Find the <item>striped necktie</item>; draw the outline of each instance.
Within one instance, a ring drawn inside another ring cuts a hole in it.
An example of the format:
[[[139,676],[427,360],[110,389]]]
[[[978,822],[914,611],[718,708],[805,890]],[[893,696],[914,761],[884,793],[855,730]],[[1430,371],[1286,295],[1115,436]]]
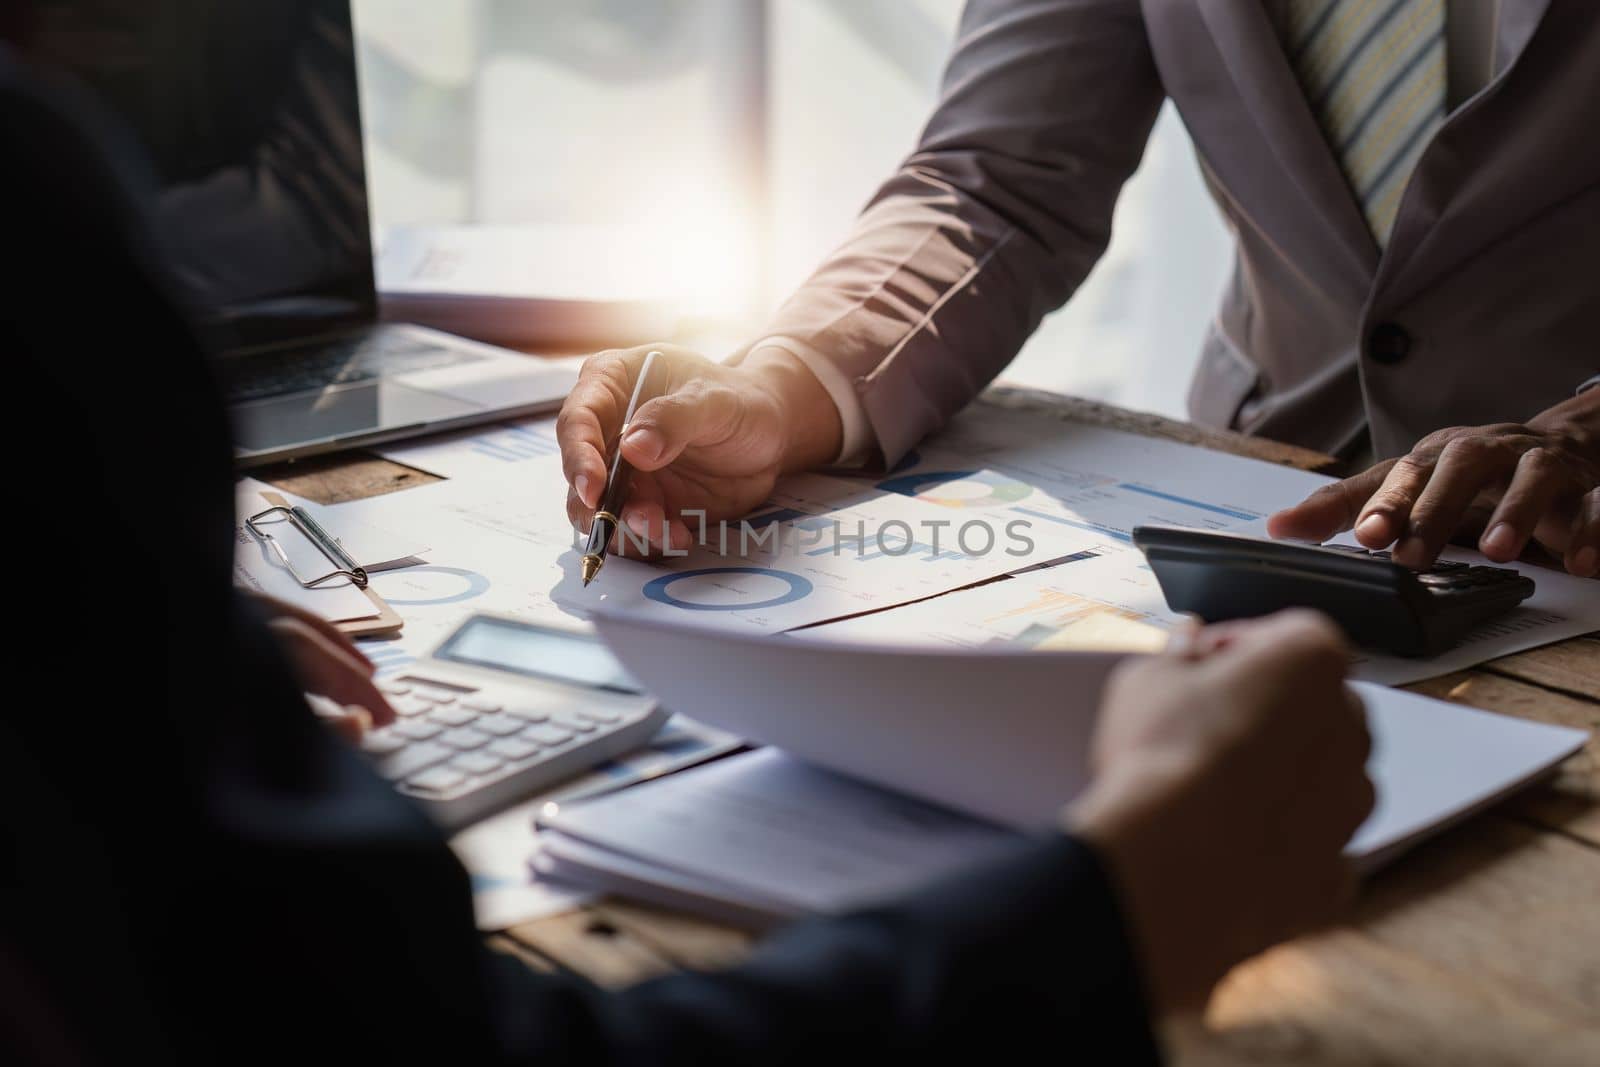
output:
[[[1421,154],[1446,113],[1445,0],[1285,0],[1284,43],[1308,100],[1381,248],[1387,243],[1403,190]]]

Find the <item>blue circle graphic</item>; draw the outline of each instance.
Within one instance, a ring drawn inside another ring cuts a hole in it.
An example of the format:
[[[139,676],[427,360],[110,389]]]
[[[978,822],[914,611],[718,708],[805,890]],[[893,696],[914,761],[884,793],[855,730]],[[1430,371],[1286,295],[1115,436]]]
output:
[[[449,575],[463,579],[467,585],[460,592],[434,597],[411,599],[400,598],[384,595],[384,600],[392,606],[410,606],[458,603],[473,599],[488,591],[491,583],[487,578],[477,572],[460,568],[432,565],[421,565],[393,572],[397,577],[408,574],[433,573]],[[373,575],[383,585],[383,574]]]
[[[743,611],[765,609],[800,600],[812,592],[814,584],[804,577],[780,570],[751,566],[730,566],[699,569],[666,575],[651,581],[644,586],[643,593],[646,598],[671,606],[688,610],[707,611]],[[752,574],[778,578],[788,583],[789,589],[782,594],[759,602],[730,604],[702,604],[674,597],[669,590],[671,585],[679,581],[699,577],[727,574]]]

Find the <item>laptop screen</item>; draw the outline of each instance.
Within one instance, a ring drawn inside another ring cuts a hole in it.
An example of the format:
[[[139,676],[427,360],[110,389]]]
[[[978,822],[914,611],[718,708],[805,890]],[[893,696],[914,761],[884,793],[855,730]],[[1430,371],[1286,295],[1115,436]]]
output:
[[[375,319],[376,305],[354,49],[348,0],[38,0],[23,45],[31,57],[89,87],[125,127],[131,184],[146,195],[157,236],[175,269],[182,291],[219,350],[319,334]]]

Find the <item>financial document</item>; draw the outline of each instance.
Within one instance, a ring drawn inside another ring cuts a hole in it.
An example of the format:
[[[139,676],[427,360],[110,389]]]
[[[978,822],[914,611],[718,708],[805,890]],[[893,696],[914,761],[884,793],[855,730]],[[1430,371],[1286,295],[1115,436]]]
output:
[[[961,814],[964,804],[939,807],[870,785],[872,775],[849,779],[764,748],[611,797],[562,807],[543,821],[554,833],[539,864],[547,871],[673,903],[778,918],[837,911],[911,890],[982,859],[1017,839],[1012,831]],[[1581,748],[1588,736],[1582,731],[1520,720],[1359,682],[1353,688],[1364,703],[1374,748],[1366,766],[1376,790],[1375,807],[1344,849],[1362,871],[1375,869],[1413,845],[1526,784]],[[942,769],[948,779],[1004,772],[955,760]],[[1040,797],[1032,823],[1049,825],[1059,810],[1052,798]],[[869,717],[882,709],[865,700],[854,711]]]
[[[1020,412],[979,400],[885,476],[793,481],[752,522],[782,528],[791,545],[817,534],[833,516],[871,515],[880,525],[899,516],[920,524],[943,517],[941,551],[949,552],[952,532],[973,518],[1004,535],[1006,524],[1019,519],[1044,550],[993,568],[937,552],[852,560],[820,543],[791,550],[779,561],[771,553],[704,550],[659,565],[612,559],[591,591],[576,592],[567,555],[574,547],[559,508],[544,506],[563,495],[552,418],[532,419],[386,449],[387,455],[463,482],[436,497],[455,526],[418,526],[434,543],[460,545],[454,531],[467,528],[484,543],[469,550],[487,560],[504,559],[535,580],[491,595],[495,610],[581,613],[588,592],[644,613],[777,631],[867,612],[892,602],[912,605],[831,624],[815,631],[832,637],[967,646],[998,640],[1051,648],[1151,648],[1173,619],[1141,555],[1128,542],[1132,528],[1145,522],[1259,533],[1266,514],[1298,501],[1332,479],[1206,449]],[[1450,653],[1426,662],[1364,653],[1356,674],[1388,684],[1402,684],[1600,628],[1595,584],[1541,568],[1528,569],[1540,591],[1520,608],[1484,626]],[[466,595],[466,578],[441,572],[391,580],[433,583]],[[504,539],[531,541],[552,566],[546,570]],[[1087,553],[1096,554],[1042,574],[1026,575],[1029,567]],[[1001,573],[1025,575],[990,588],[954,590]],[[1483,562],[1475,553],[1450,549],[1448,557]],[[425,610],[430,593],[407,590]]]
[[[782,481],[768,503],[742,521],[690,530],[706,540],[683,555],[650,561],[611,555],[597,580],[585,589],[578,576],[581,545],[565,514],[566,485],[557,455],[524,462],[503,478],[463,478],[335,507],[335,514],[394,526],[449,549],[431,554],[428,564],[374,577],[373,586],[407,621],[407,641],[427,631],[430,639],[471,610],[492,610],[534,619],[581,618],[592,605],[629,608],[647,616],[679,618],[769,633],[926,597],[1086,550],[1093,536],[1056,525],[1035,523],[1000,509],[974,509],[957,517],[936,505],[824,475],[803,475]]]
[[[1019,838],[982,821],[838,776],[788,757],[774,749],[762,749],[588,804],[565,805],[544,821],[555,833],[675,874],[709,898],[748,904],[775,917],[837,911],[896,895],[968,866]],[[559,837],[547,847],[558,855],[563,847]]]
[[[559,454],[553,415],[529,418],[423,438],[419,440],[378,445],[374,450],[390,460],[449,479],[476,477],[515,477],[511,469],[521,464]]]
[[[884,612],[808,629],[806,634],[827,640],[879,642],[904,645],[937,644],[971,647],[992,643],[1021,643],[1048,649],[1149,649],[1161,643],[1157,635],[1175,625],[1181,617],[1169,610],[1155,576],[1138,552],[1112,552]],[[1517,608],[1478,627],[1453,649],[1433,658],[1413,659],[1359,649],[1353,662],[1352,677],[1387,685],[1402,685],[1463,669],[1484,661],[1600,629],[1600,583],[1546,568],[1516,562],[1509,565],[1535,580],[1536,593]],[[1474,551],[1451,547],[1443,557],[1475,564],[1495,565]]]
[[[944,431],[909,454],[890,474],[872,480],[878,489],[911,496],[957,512],[969,508],[999,508],[1043,526],[1057,525],[1093,536],[1101,548],[1129,547],[1131,528],[1141,524],[1164,524],[1206,529],[1232,529],[1298,502],[1331,478],[1180,443],[1011,410],[980,400],[956,417]]]
[[[664,776],[737,749],[743,743],[732,734],[707,726],[682,715],[674,715],[649,742],[625,756],[602,764],[583,775],[456,833],[449,845],[471,877],[476,923],[480,930],[496,930],[571,909],[585,902],[591,894],[538,879],[530,862],[540,849],[533,819],[550,802],[570,802]]]

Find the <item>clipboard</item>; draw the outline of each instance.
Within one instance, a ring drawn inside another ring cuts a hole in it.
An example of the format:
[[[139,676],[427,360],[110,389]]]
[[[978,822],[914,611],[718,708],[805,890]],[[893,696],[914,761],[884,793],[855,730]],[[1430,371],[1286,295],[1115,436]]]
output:
[[[271,506],[246,520],[245,525],[250,533],[271,549],[291,575],[304,587],[314,589],[341,579],[355,586],[371,603],[376,613],[374,617],[334,622],[335,628],[352,637],[392,635],[402,629],[404,621],[369,585],[367,572],[344,550],[342,543],[302,509],[291,504],[277,492],[261,492],[261,497]],[[272,525],[284,525],[312,543],[329,562],[332,569],[323,574],[307,577],[297,571],[273,533],[258,526],[258,521],[276,512],[286,521]]]

